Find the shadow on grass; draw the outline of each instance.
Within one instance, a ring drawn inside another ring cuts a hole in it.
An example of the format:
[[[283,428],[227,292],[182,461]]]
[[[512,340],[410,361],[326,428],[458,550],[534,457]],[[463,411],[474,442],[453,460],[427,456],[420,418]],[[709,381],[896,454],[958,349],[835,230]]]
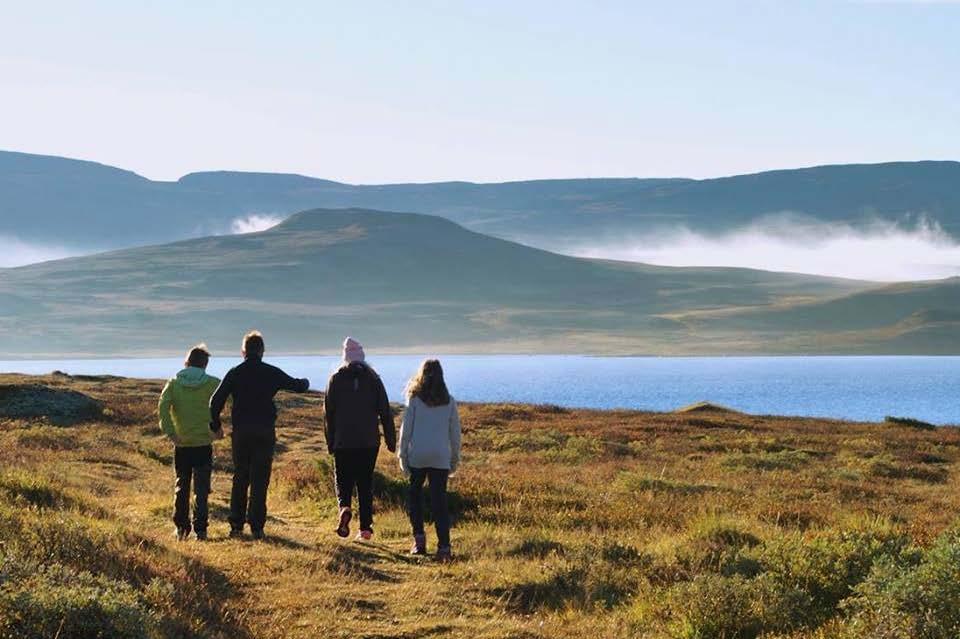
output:
[[[380,582],[385,583],[397,583],[399,579],[373,565],[379,561],[376,556],[357,545],[337,545],[326,560],[322,563],[324,569],[329,573],[354,579]]]

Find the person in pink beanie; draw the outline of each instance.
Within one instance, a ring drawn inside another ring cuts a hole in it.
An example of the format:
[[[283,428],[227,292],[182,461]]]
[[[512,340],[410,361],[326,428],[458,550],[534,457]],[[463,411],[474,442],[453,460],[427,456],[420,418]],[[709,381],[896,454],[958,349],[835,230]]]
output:
[[[344,342],[343,347],[343,361],[348,364],[354,362],[365,363],[365,354],[362,345],[357,341],[351,337],[347,337]]]
[[[329,380],[325,397],[326,437],[328,451],[335,457],[335,485],[340,510],[336,533],[342,537],[350,536],[349,525],[352,518],[352,496],[355,487],[358,495],[360,522],[359,540],[370,540],[373,535],[373,480],[380,443],[380,426],[389,452],[396,452],[396,434],[392,412],[383,383],[373,368],[366,363],[363,347],[357,340],[347,336],[343,344],[343,362]]]

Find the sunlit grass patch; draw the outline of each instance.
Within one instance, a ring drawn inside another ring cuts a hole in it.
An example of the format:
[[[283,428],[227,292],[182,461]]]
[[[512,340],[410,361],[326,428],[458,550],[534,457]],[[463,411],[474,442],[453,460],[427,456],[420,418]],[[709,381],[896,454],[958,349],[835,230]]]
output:
[[[788,449],[775,452],[741,453],[728,455],[721,462],[724,467],[732,469],[757,470],[761,471],[796,470],[809,464],[812,458],[808,452]]]
[[[16,431],[14,436],[16,445],[25,448],[59,451],[76,449],[80,444],[79,439],[75,434],[62,428],[47,426],[37,426],[30,428],[24,428]]]
[[[639,589],[644,573],[644,568],[652,562],[651,558],[635,548],[613,542],[597,546],[587,546],[559,557],[544,574],[535,578],[491,589],[489,593],[502,599],[510,608],[527,613],[544,610],[574,609],[588,611],[596,609],[609,609],[624,602]]]
[[[630,492],[641,492],[648,491],[654,493],[669,495],[698,495],[717,490],[716,486],[704,484],[696,484],[642,475],[634,472],[627,471],[619,473],[615,481],[615,485],[618,489]]]

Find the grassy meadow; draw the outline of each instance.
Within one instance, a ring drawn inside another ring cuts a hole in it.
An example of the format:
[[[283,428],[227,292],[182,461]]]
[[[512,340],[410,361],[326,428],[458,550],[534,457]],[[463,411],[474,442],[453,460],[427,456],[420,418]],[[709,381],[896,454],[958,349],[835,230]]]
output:
[[[217,442],[210,542],[175,542],[171,520],[173,478],[171,445],[159,435],[155,409],[162,382],[56,375],[42,377],[0,376],[0,637],[228,637],[232,639],[298,637],[426,638],[595,637],[894,639],[960,637],[960,474],[960,431],[905,421],[870,424],[746,415],[705,406],[672,413],[574,411],[549,406],[463,405],[464,462],[452,482],[454,564],[407,556],[410,538],[403,507],[405,483],[394,458],[383,449],[378,467],[376,537],[370,544],[335,537],[332,465],[323,440],[322,395],[283,395],[266,541],[229,540],[226,513],[230,479],[229,441]]]

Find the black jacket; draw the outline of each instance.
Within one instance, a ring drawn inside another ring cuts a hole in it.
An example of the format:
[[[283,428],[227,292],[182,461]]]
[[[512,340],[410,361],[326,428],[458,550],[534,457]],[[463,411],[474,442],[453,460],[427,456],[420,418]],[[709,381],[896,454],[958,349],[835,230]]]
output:
[[[271,437],[275,436],[276,408],[273,398],[280,389],[295,392],[306,392],[310,382],[306,379],[294,379],[278,368],[265,363],[259,358],[250,357],[227,373],[212,397],[210,403],[212,428],[219,431],[220,417],[228,397],[233,396],[232,418],[233,434],[261,435]]]
[[[396,448],[396,434],[392,412],[384,386],[380,378],[369,366],[359,363],[352,363],[339,369],[329,380],[325,398],[326,434],[328,449],[331,453],[339,449],[380,448],[378,421],[382,424],[384,438],[388,449],[393,453]]]

